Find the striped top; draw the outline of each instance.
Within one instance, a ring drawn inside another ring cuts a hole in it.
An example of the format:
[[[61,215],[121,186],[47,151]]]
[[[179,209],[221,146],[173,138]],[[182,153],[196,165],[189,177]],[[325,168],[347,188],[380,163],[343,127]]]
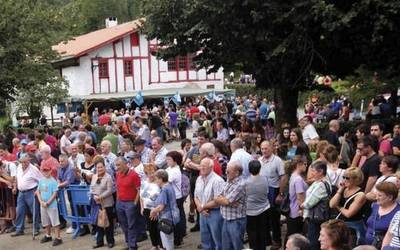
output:
[[[400,248],[400,211],[398,211],[393,218],[390,224],[390,229],[393,236],[391,241],[390,244],[391,247],[396,247]]]

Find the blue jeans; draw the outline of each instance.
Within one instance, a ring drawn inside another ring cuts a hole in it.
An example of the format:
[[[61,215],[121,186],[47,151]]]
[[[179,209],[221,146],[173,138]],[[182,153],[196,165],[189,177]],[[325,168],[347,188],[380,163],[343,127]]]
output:
[[[117,217],[125,236],[125,240],[128,245],[129,249],[137,249],[136,238],[137,240],[138,230],[137,231],[138,224],[137,220],[138,218],[138,211],[137,207],[134,203],[133,201],[120,201],[118,200],[116,204]]]
[[[34,221],[34,227],[36,232],[39,232],[40,226],[40,209],[39,202],[35,200],[35,213],[33,213],[33,204],[35,199],[34,192],[37,190],[35,189],[25,192],[21,192],[21,190],[18,194],[17,200],[16,217],[16,231],[19,232],[23,232],[24,230],[25,217],[28,208],[30,212],[35,215],[33,219]]]
[[[246,218],[239,218],[241,219],[229,220],[223,220],[222,233],[222,250],[242,250],[243,248],[243,240],[242,242],[243,237],[246,227]]]
[[[366,230],[363,220],[359,220],[361,221],[346,221],[345,223],[347,226],[355,231],[357,238],[357,245],[361,245],[365,244],[365,240]]]
[[[207,217],[200,215],[200,224],[201,244],[203,250],[222,250],[221,239],[222,235],[221,235],[223,220],[219,209],[210,209],[209,212],[209,216]]]

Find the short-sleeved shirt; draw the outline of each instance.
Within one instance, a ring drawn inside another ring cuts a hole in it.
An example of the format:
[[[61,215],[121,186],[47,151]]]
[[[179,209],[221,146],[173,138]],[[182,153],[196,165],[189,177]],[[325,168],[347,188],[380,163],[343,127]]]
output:
[[[214,172],[210,172],[210,173],[207,177],[200,176],[197,178],[195,186],[194,197],[198,199],[202,205],[204,205],[215,198],[222,193],[225,183],[223,179],[215,173]]]
[[[383,152],[385,156],[388,155],[390,155],[392,153],[392,149],[390,141],[385,139],[385,140],[380,141],[379,148],[379,150]]]
[[[173,220],[174,225],[178,222],[179,218],[179,211],[178,214],[178,219],[176,215],[177,209],[176,198],[175,193],[172,186],[169,183],[164,185],[161,189],[161,191],[157,198],[156,202],[156,206],[160,205],[164,205],[164,208],[160,213],[159,217],[168,219]]]
[[[381,175],[379,169],[379,167],[381,160],[378,154],[374,154],[374,155],[367,159],[366,160],[362,166],[361,169],[364,175],[364,178],[363,183],[361,187],[364,191],[369,177],[378,177]]]
[[[398,203],[393,210],[386,214],[381,216],[379,215],[378,214],[379,205],[375,203],[372,206],[372,211],[370,216],[367,221],[366,243],[366,244],[371,245],[374,239],[373,234],[375,230],[375,235],[380,235],[384,236],[387,231],[389,228],[391,221],[394,217],[397,212],[400,211],[400,206]]]
[[[400,248],[400,211],[398,211],[394,216],[390,224],[390,230],[393,236],[391,241],[390,244],[391,247],[395,247]]]
[[[237,149],[232,153],[231,157],[230,162],[237,161],[239,161],[240,162],[243,169],[243,172],[242,177],[246,178],[249,177],[249,172],[248,165],[250,161],[254,159],[253,157],[242,148],[238,149]]]
[[[66,135],[63,135],[60,140],[60,145],[61,153],[66,154],[68,154],[70,149],[70,147],[72,143],[69,138],[68,139]],[[64,147],[68,150],[66,151],[63,150]]]
[[[249,177],[246,181],[247,208],[246,215],[252,216],[256,216],[262,213],[267,210],[270,206],[268,195],[268,180],[266,177],[259,175]]]
[[[45,202],[49,201],[51,197],[54,193],[58,191],[58,184],[56,180],[52,177],[48,178],[44,177],[39,182],[38,187],[40,194],[41,200]],[[54,199],[48,207],[49,208],[53,208],[57,207],[57,199]]]
[[[397,177],[394,175],[390,175],[392,176],[382,176],[378,178],[372,190],[372,192],[376,192],[376,188],[377,184],[381,183],[382,182],[388,182],[392,183],[396,185],[397,183]]]
[[[290,216],[291,218],[295,218],[299,217],[299,208],[301,204],[299,204],[297,198],[297,194],[306,193],[307,187],[307,185],[304,180],[300,175],[296,174],[292,174],[292,175],[289,182],[289,190],[290,210]]]
[[[169,182],[172,186],[175,192],[176,198],[177,199],[183,198],[182,197],[181,186],[182,174],[178,165],[174,167],[168,167],[166,170],[168,174],[168,180]]]
[[[140,196],[143,201],[143,204],[144,208],[149,209],[155,208],[156,206],[156,201],[160,193],[160,189],[158,185],[157,184],[153,182],[148,182],[150,181],[146,180],[142,182],[142,183],[140,191]]]
[[[163,147],[156,153],[155,158],[155,163],[158,169],[164,169],[166,166],[166,156],[168,152],[168,150],[164,147]]]
[[[60,182],[64,182],[67,181],[68,183],[68,185],[78,183],[78,182],[75,177],[75,175],[73,171],[71,166],[69,165],[64,167],[59,167],[57,171],[57,177]]]
[[[121,201],[134,201],[137,195],[137,193],[140,187],[140,179],[137,173],[133,170],[129,170],[126,175],[122,173],[118,172],[117,171],[116,177],[117,199]]]
[[[241,177],[236,177],[234,180],[228,181],[225,184],[222,194],[230,203],[236,203],[235,206],[227,205],[229,206],[221,206],[220,209],[222,217],[226,220],[233,220],[242,218],[246,217],[246,208],[247,202],[246,193],[245,180]]]
[[[315,128],[312,124],[309,124],[305,126],[302,133],[304,142],[308,145],[310,141],[315,139],[319,137],[319,136]]]
[[[267,177],[269,186],[275,188],[279,188],[280,184],[280,178],[285,174],[284,165],[283,161],[277,156],[276,155],[272,155],[267,159],[263,158],[265,157],[260,157],[259,160],[261,164],[261,166],[260,175],[263,176]]]
[[[174,127],[177,126],[177,120],[178,114],[175,112],[169,112],[169,114],[168,114],[170,118],[170,126]]]

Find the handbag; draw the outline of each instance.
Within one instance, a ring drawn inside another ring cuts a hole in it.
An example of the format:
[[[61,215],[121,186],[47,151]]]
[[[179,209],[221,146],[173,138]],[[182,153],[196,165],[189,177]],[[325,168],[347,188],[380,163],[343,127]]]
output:
[[[373,228],[373,240],[372,245],[378,249],[381,249],[382,247],[382,245],[385,234],[380,233],[376,233],[375,227],[376,225],[376,219],[378,215],[378,208],[377,211],[374,215]]]
[[[310,208],[310,221],[314,223],[320,224],[330,219],[330,211],[329,202],[331,194],[331,189],[329,188],[329,184],[325,182],[323,182],[324,185],[327,192],[327,196],[321,199],[314,207]]]
[[[101,227],[102,228],[106,228],[110,226],[110,224],[108,216],[106,210],[103,206],[103,202],[101,198],[101,201],[100,206],[97,218],[97,226]]]
[[[287,192],[285,192],[283,199],[280,205],[280,210],[282,215],[287,216],[290,214],[290,204],[289,193]]]
[[[174,213],[171,207],[171,204],[168,199],[168,195],[167,197],[167,200],[169,208],[171,212],[171,219],[165,218],[160,218],[158,222],[158,227],[160,231],[166,234],[171,234],[174,230],[175,225],[174,220]]]

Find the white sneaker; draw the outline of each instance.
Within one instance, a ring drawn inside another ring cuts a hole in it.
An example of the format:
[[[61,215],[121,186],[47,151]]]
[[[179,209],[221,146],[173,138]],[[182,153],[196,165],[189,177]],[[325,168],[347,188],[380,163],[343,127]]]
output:
[[[68,229],[67,227],[66,234],[71,234],[75,231],[74,230],[72,227],[69,227]]]

